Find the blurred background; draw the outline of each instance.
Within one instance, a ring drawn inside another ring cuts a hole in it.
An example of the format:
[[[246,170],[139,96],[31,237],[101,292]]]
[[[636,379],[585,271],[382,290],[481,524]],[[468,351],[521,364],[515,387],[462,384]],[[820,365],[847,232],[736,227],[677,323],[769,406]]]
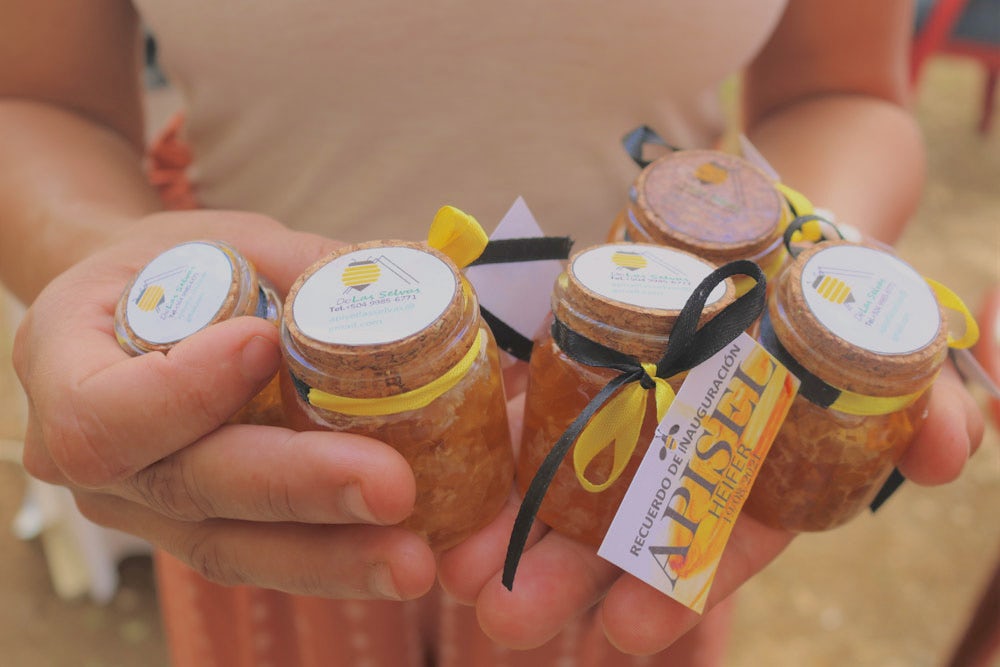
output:
[[[800,536],[770,567],[740,591],[729,662],[732,667],[835,667],[935,667],[945,665],[1000,558],[1000,439],[995,422],[989,421],[984,442],[956,483],[931,489],[905,484],[876,515],[867,515],[833,532]],[[11,338],[19,308],[0,299],[0,601],[0,664],[12,667],[166,667],[167,661],[149,559],[131,544],[120,545],[121,563],[97,586],[70,563],[60,563],[59,531],[32,537],[44,520],[44,506],[21,512],[27,481],[19,463],[25,404],[9,362]],[[915,104],[929,149],[929,181],[918,213],[899,246],[900,253],[923,274],[945,282],[976,310],[990,287],[1000,284],[1000,127],[989,128],[998,113],[984,103],[989,83],[981,59],[943,52],[941,40],[925,52],[914,51],[920,59]],[[153,90],[152,122],[155,127],[171,110],[170,94],[153,70],[147,80]],[[994,21],[1000,20],[1000,1],[987,0]],[[974,395],[985,405],[985,391],[973,388]],[[1000,598],[991,604],[1000,614]],[[1000,345],[994,338],[979,344]]]

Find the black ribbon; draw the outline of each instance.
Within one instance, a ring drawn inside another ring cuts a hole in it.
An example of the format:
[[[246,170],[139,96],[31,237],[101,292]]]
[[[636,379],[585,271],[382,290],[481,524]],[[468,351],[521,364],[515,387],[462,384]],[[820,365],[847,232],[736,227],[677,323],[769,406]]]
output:
[[[470,266],[549,260],[567,260],[574,241],[569,237],[564,236],[556,237],[545,236],[490,240],[483,252]],[[528,361],[533,347],[533,341],[519,332],[481,305],[480,312],[493,334],[499,348],[522,361]]]
[[[796,258],[802,249],[793,245],[793,235],[801,230],[804,225],[810,222],[819,222],[824,235],[817,243],[827,240],[843,240],[844,236],[836,225],[832,222],[821,216],[813,214],[807,214],[795,217],[788,225],[783,234],[783,242],[789,254],[792,258]],[[833,232],[834,235],[827,235],[827,232]]]
[[[622,138],[622,144],[630,158],[642,169],[653,162],[644,158],[644,148],[648,145],[662,146],[674,152],[680,149],[666,142],[657,132],[647,125],[642,125],[625,134]]]
[[[870,504],[869,508],[871,512],[875,513],[902,484],[906,480],[898,468],[894,468],[891,473]]]
[[[263,288],[259,288],[258,295],[258,300],[254,315],[259,318],[263,319],[267,319],[268,313],[268,298]]]
[[[547,260],[567,260],[574,241],[569,236],[545,236],[539,237],[515,238],[490,240],[483,252],[470,266],[484,265],[488,264],[521,262]]]
[[[820,407],[828,408],[841,396],[841,390],[830,385],[803,367],[779,341],[775,332],[768,312],[765,310],[760,320],[758,342],[795,376],[800,380],[799,395]]]
[[[765,307],[765,276],[759,266],[748,260],[737,260],[717,268],[698,285],[687,300],[672,328],[664,354],[656,365],[656,377],[665,379],[697,366],[726,346],[755,321]],[[620,374],[608,382],[590,401],[564,432],[546,456],[526,491],[513,526],[506,555],[502,580],[505,587],[512,591],[514,577],[532,525],[545,494],[565,456],[591,418],[617,390],[631,382],[638,382],[647,390],[656,386],[637,359],[589,339],[556,320],[552,324],[553,338],[567,356],[581,364],[618,370]],[[710,293],[727,278],[739,274],[750,276],[757,282],[753,288],[720,311],[715,317],[698,329],[698,323]]]
[[[499,348],[518,359],[525,362],[529,361],[533,346],[533,341],[516,330],[480,304],[480,314],[489,327]]]

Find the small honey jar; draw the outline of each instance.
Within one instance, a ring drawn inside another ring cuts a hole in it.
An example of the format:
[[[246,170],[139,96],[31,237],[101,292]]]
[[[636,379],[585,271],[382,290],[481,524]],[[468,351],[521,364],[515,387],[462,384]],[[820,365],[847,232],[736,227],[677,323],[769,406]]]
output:
[[[966,345],[976,337],[975,322],[966,317],[966,341],[951,340],[940,301],[961,304],[945,287],[926,280],[900,258],[876,245],[835,240],[806,247],[782,271],[770,292],[767,310],[760,324],[759,342],[802,381],[800,391],[763,464],[743,511],[768,525],[794,531],[821,531],[843,524],[867,507],[915,436],[925,418],[931,386],[947,356],[948,347]]]
[[[608,241],[631,241],[660,244],[685,250],[718,265],[737,259],[748,259],[758,264],[769,279],[775,275],[787,256],[782,243],[783,230],[793,216],[787,196],[795,198],[798,206],[807,210],[808,202],[799,195],[777,184],[761,170],[738,156],[714,150],[697,149],[672,151],[644,166],[629,191],[629,201],[614,221],[608,235]],[[752,281],[737,279],[737,290],[740,295],[752,286]],[[795,211],[800,215],[809,211]]]
[[[180,244],[160,254],[145,266],[125,289],[116,309],[115,332],[120,345],[133,356],[156,351],[165,353],[178,342],[212,324],[241,316],[257,316],[278,325],[282,310],[280,298],[269,281],[258,274],[253,264],[229,244],[213,239]],[[282,413],[278,381],[277,376],[229,421],[235,423],[279,425]]]
[[[575,254],[557,280],[552,295],[551,326],[537,339],[530,359],[522,438],[516,480],[523,495],[558,440],[589,404],[622,371],[618,366],[602,367],[582,363],[570,349],[595,343],[650,370],[663,356],[675,322],[693,291],[717,267],[691,253],[659,245],[636,243],[612,243],[587,248]],[[536,516],[556,531],[590,545],[599,546],[652,438],[659,419],[655,392],[649,391],[644,399],[645,409],[635,447],[630,453],[616,452],[618,445],[601,449],[596,455],[583,455],[577,440],[557,468]],[[708,294],[699,322],[707,322],[736,298],[732,279],[725,279]],[[675,391],[685,374],[663,379]],[[653,389],[653,378],[643,376],[645,382]]]
[[[280,335],[288,368],[281,373],[288,426],[300,430],[326,429],[365,435],[382,441],[397,449],[411,465],[416,481],[415,511],[401,525],[423,536],[436,552],[450,548],[489,522],[499,513],[512,487],[514,466],[499,356],[493,336],[481,317],[476,295],[450,257],[427,244],[399,241],[368,242],[339,249],[307,269],[289,291]]]

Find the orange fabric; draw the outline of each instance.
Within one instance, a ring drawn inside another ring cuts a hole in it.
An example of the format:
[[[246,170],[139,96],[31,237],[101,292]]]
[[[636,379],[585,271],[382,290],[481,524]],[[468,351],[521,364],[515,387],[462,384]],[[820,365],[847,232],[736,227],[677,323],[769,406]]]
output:
[[[158,191],[161,200],[167,210],[190,210],[199,208],[199,203],[194,192],[194,188],[187,171],[193,160],[192,148],[185,144],[181,136],[184,120],[184,113],[176,113],[154,139],[147,151],[147,179]]]
[[[479,667],[629,667],[692,664],[672,659],[665,653],[652,658],[636,658],[619,653],[606,640],[595,612],[588,613],[571,623],[561,634],[540,648],[528,651],[509,650],[495,644],[480,631],[474,608],[457,604],[438,588],[420,600],[405,602],[334,600],[292,595],[245,586],[226,587],[208,581],[171,556],[158,550],[155,560],[160,606],[172,664],[178,667]]]

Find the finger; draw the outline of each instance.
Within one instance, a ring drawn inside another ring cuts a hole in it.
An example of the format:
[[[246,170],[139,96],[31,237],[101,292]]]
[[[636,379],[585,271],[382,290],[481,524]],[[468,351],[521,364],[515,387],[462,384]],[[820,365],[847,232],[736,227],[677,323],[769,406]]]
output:
[[[607,639],[622,652],[637,655],[648,655],[665,649],[700,621],[700,615],[631,575],[623,575],[613,585],[602,603],[601,617]],[[719,565],[706,605],[706,611],[725,599],[776,557],[794,537],[793,533],[770,528],[742,514],[738,519]]]
[[[618,568],[597,556],[595,548],[550,531],[523,554],[512,590],[504,588],[498,573],[486,583],[476,602],[477,615],[481,628],[490,638],[504,646],[520,650],[535,648],[552,639],[571,620],[597,603],[621,573]]]
[[[22,463],[25,469],[32,477],[51,484],[63,485],[68,484],[68,480],[52,459],[44,445],[44,439],[41,435],[41,427],[34,415],[34,410],[29,399],[28,417],[24,437],[24,445],[22,453]]]
[[[415,482],[410,466],[398,452],[382,442],[351,434],[316,432],[297,432],[275,427],[229,424],[180,451],[136,473],[115,492],[175,520],[190,521],[217,518],[272,522],[395,524],[407,517],[412,511],[415,499]]]
[[[83,487],[107,487],[213,431],[258,392],[275,373],[280,362],[276,327],[262,319],[243,317],[211,326],[180,342],[165,355],[155,352],[128,358],[107,334],[94,328],[84,328],[73,338],[61,332],[54,337],[55,344],[37,354],[31,392],[43,429],[44,442],[56,464],[68,478]]]
[[[488,525],[450,550],[439,555],[438,574],[441,587],[458,602],[469,605],[475,604],[484,587],[502,571],[507,547],[521,499],[516,493],[512,493],[501,513]],[[527,538],[525,549],[529,549],[543,537],[549,529],[540,522],[535,522]]]
[[[324,526],[289,523],[268,524],[223,520],[189,523],[168,519],[136,504],[114,497],[85,493],[77,495],[78,505],[85,516],[99,524],[125,531],[145,539],[173,554],[209,580],[227,585],[248,584],[304,595],[338,598],[367,599],[413,599],[426,593],[434,583],[434,559],[429,547],[415,534],[397,527],[379,527],[358,525]]]
[[[506,405],[509,427],[513,449],[514,461],[518,460],[522,433],[526,394],[521,392],[508,400]]]
[[[281,237],[281,254],[275,253],[274,243],[257,235],[242,236],[234,243],[254,264],[260,274],[267,277],[277,288],[280,294],[284,295],[295,281],[308,267],[344,245],[342,242],[305,232],[289,232]]]
[[[983,418],[975,402],[954,370],[949,367],[943,371],[931,390],[926,420],[897,465],[906,478],[923,485],[938,485],[952,481],[958,477],[970,455],[982,440],[984,427]]]
[[[197,211],[164,212],[149,216],[134,229],[127,231],[125,237],[117,239],[119,247],[130,251],[135,260],[134,272],[152,257],[175,244],[196,239],[212,238],[230,243],[253,263],[260,275],[264,276],[278,288],[280,294],[284,295],[296,278],[310,265],[344,243],[308,232],[293,231],[278,221],[263,215],[241,211],[221,210],[195,210]]]

